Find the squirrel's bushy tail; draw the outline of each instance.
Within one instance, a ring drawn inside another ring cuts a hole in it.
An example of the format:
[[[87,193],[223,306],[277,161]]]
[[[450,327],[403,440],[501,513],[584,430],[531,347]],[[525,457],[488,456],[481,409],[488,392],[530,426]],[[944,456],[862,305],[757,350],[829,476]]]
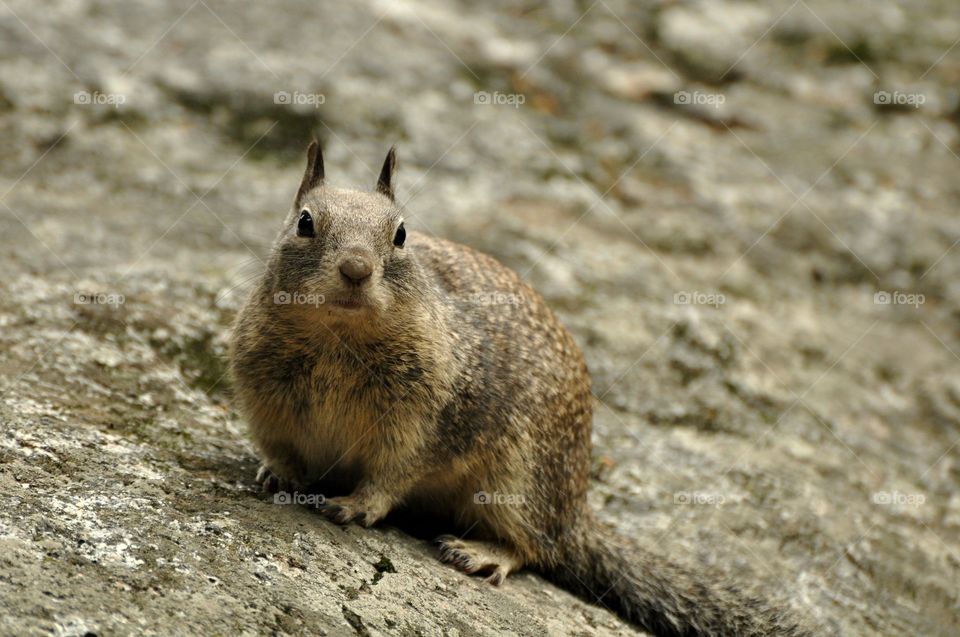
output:
[[[713,585],[684,568],[658,555],[627,544],[625,540],[599,526],[592,526],[566,536],[566,544],[557,547],[555,563],[541,569],[549,579],[592,603],[602,604],[622,617],[658,637],[811,637],[810,633],[761,600],[743,594],[733,585]]]

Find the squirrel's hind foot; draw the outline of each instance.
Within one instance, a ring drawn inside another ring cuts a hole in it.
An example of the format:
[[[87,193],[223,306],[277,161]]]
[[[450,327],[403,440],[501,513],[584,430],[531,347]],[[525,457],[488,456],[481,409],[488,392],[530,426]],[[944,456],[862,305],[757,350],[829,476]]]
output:
[[[482,574],[488,576],[484,579],[491,584],[497,586],[502,583],[509,573],[519,569],[522,565],[521,561],[510,549],[493,543],[471,540],[463,540],[452,535],[442,535],[435,540],[440,550],[439,560],[452,565],[467,574]]]

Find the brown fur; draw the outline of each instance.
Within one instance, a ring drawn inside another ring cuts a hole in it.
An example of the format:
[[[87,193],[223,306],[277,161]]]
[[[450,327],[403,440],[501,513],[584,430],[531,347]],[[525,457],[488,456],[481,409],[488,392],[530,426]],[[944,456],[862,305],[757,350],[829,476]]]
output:
[[[733,587],[711,585],[659,556],[634,550],[624,558],[624,540],[600,530],[587,505],[592,399],[590,380],[581,350],[541,298],[513,272],[490,257],[445,240],[412,233],[401,248],[392,244],[403,215],[393,199],[394,154],[389,154],[374,193],[341,190],[323,185],[322,155],[312,145],[304,178],[293,208],[275,244],[266,275],[238,317],[232,341],[232,367],[238,398],[264,463],[259,478],[269,490],[323,482],[343,488],[348,495],[328,499],[324,512],[334,521],[373,524],[399,506],[421,507],[450,515],[471,538],[440,537],[441,558],[470,573],[487,573],[495,584],[521,566],[531,566],[593,601],[600,601],[657,635],[807,635],[757,600],[746,599]],[[370,260],[373,274],[359,287],[340,275],[338,264],[351,255]],[[316,294],[315,305],[276,303],[282,293]],[[302,209],[314,219],[315,236],[296,235]]]

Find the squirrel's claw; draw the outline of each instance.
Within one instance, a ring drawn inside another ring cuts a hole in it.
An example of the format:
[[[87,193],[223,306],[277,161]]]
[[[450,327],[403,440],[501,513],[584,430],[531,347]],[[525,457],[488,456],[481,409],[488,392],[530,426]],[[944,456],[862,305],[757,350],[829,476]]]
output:
[[[323,504],[318,507],[319,512],[336,524],[344,525],[353,522],[365,527],[370,527],[383,516],[377,515],[360,503],[354,501],[351,496],[336,498],[330,498]]]
[[[274,494],[283,491],[295,491],[293,482],[279,476],[272,471],[266,464],[262,464],[259,468],[255,479],[256,483],[260,485],[262,490],[267,493]]]

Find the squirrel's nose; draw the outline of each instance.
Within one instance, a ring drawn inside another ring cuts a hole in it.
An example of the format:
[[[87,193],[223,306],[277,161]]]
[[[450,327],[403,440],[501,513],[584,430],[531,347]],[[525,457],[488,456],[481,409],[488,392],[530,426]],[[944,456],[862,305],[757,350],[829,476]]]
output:
[[[362,283],[365,280],[372,274],[372,264],[369,259],[359,255],[352,255],[342,260],[339,266],[340,273],[350,282],[356,284]]]

